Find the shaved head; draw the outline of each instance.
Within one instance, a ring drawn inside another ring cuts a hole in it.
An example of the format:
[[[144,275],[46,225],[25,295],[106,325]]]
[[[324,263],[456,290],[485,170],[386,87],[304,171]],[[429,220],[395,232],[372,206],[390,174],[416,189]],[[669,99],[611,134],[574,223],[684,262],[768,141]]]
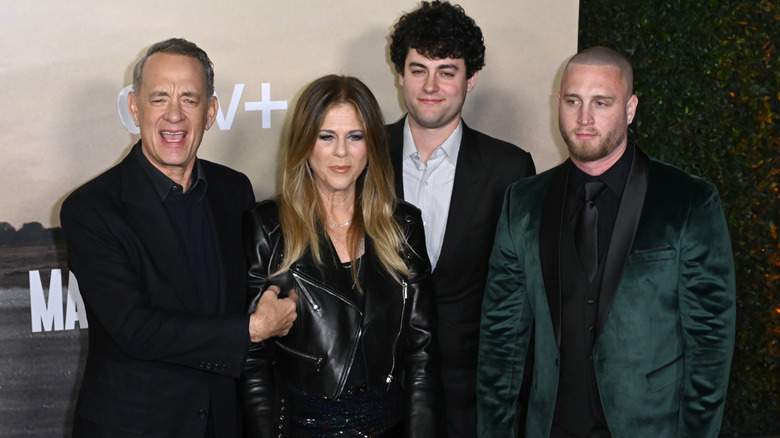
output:
[[[603,46],[598,46],[582,50],[570,59],[564,72],[565,77],[570,64],[593,65],[611,65],[616,67],[620,70],[622,81],[625,85],[628,97],[633,94],[633,71],[632,66],[626,57],[614,50]]]

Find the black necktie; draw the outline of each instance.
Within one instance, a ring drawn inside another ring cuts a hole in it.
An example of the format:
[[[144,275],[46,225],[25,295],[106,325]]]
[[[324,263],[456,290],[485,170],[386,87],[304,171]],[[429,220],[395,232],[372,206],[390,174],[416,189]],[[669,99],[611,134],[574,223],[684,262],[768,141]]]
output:
[[[594,201],[606,185],[600,181],[593,181],[585,184],[585,196],[578,215],[575,231],[575,243],[579,258],[586,274],[590,282],[592,282],[598,267],[598,212]]]

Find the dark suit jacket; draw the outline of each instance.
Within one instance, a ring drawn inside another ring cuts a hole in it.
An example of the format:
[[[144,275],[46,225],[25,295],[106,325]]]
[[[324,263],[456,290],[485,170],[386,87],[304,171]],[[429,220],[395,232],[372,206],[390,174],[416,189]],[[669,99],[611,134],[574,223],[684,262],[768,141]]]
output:
[[[241,434],[236,391],[236,380],[243,367],[248,345],[248,316],[245,312],[246,282],[246,264],[243,257],[241,234],[242,212],[251,208],[254,198],[249,180],[244,175],[220,165],[201,160],[203,171],[208,181],[207,195],[218,253],[220,279],[218,315],[203,316],[183,246],[160,198],[132,151],[121,163],[74,191],[64,202],[61,211],[61,221],[67,244],[69,267],[77,278],[89,321],[89,352],[74,420],[74,437],[203,437],[210,407],[218,436],[235,437]]]
[[[723,411],[734,339],[735,309],[734,267],[727,227],[715,186],[668,165],[651,160],[637,148],[621,201],[606,258],[597,315],[593,360],[604,412],[612,437],[717,437]],[[512,395],[522,382],[524,357],[533,349],[534,366],[526,426],[527,436],[546,437],[550,435],[559,379],[561,311],[560,276],[580,267],[560,266],[560,235],[565,229],[563,216],[568,162],[535,177],[513,184],[507,191],[493,249],[483,311],[478,383],[480,436],[493,438],[510,437],[513,408]]]
[[[442,374],[445,391],[446,411],[450,438],[465,436],[474,437],[476,430],[476,370],[480,315],[490,252],[505,190],[509,184],[521,178],[535,174],[535,166],[529,153],[511,144],[488,136],[470,128],[463,121],[463,132],[446,228],[440,258],[432,274],[439,321],[439,337],[442,356]],[[388,127],[391,159],[395,175],[396,192],[400,199],[404,197],[402,162],[404,118]]]

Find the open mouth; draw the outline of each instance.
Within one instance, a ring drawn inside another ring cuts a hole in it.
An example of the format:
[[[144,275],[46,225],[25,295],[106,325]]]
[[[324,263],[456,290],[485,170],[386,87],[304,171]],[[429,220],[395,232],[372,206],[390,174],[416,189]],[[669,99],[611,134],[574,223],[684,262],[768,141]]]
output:
[[[186,135],[186,131],[161,131],[161,135],[164,140],[168,142],[175,143],[183,141]]]

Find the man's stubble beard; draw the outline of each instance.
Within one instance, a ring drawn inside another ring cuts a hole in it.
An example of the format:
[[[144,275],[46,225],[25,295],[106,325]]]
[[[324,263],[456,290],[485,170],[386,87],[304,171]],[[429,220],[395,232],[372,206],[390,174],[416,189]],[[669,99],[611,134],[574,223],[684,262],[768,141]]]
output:
[[[595,148],[585,148],[583,145],[584,142],[579,142],[573,133],[561,133],[566,144],[571,157],[581,162],[593,162],[605,158],[626,140],[626,136],[625,132],[615,131],[610,131],[606,137],[599,136],[600,140],[597,144]]]

